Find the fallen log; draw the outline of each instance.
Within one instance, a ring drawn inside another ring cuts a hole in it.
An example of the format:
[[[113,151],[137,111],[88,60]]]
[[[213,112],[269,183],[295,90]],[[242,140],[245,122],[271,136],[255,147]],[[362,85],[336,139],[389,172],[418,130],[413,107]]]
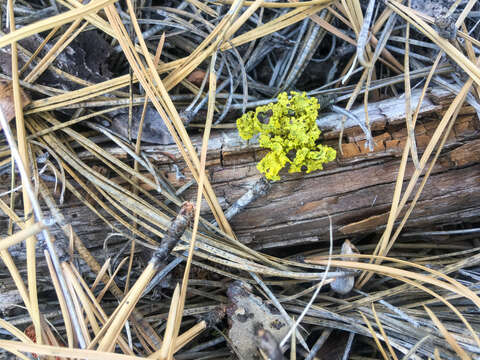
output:
[[[232,219],[231,223],[239,239],[253,247],[259,249],[314,243],[328,238],[329,224],[328,216],[332,217],[335,238],[340,239],[360,233],[378,232],[384,228],[390,208],[401,155],[407,138],[404,102],[400,99],[389,99],[369,105],[369,118],[376,145],[372,152],[365,145],[365,136],[354,122],[346,121],[342,149],[343,155],[339,155],[335,163],[328,164],[324,170],[308,174],[283,174],[282,180],[274,183],[268,195],[255,201],[241,213]],[[471,221],[480,214],[478,203],[480,199],[480,157],[479,120],[473,108],[466,105],[461,111],[438,161],[408,222],[406,227],[431,227]],[[248,143],[240,139],[235,129],[213,132],[209,145],[207,171],[218,198],[225,209],[246,192],[261,177],[255,165],[265,153],[256,143]],[[415,132],[418,151],[422,154],[448,105],[452,95],[441,89],[432,89],[423,101]],[[338,114],[329,114],[319,119],[325,143],[339,149],[337,144],[341,126]],[[166,169],[173,159],[179,166],[182,162],[175,147],[168,147],[160,152],[158,146],[144,148],[147,153]],[[180,186],[189,181],[191,177],[186,168],[181,167],[186,179],[177,179],[174,172],[166,170],[170,180]],[[410,161],[406,169],[405,183],[409,180],[414,168]],[[416,106],[421,92],[415,91],[412,95],[412,108]],[[353,112],[364,122],[363,107],[357,107]],[[184,195],[185,199],[193,198],[195,191],[193,186]],[[200,138],[194,138],[194,144],[200,146]],[[203,214],[207,216],[208,208],[204,203]]]
[[[369,118],[376,145],[372,152],[365,148],[365,136],[354,122],[346,121],[341,155],[323,170],[307,174],[283,174],[282,180],[274,183],[268,194],[252,203],[230,221],[239,239],[253,248],[262,249],[312,243],[327,239],[329,228],[328,216],[332,217],[335,240],[361,233],[378,232],[384,228],[390,207],[402,150],[406,141],[405,112],[403,99],[388,99],[369,105]],[[479,121],[473,108],[466,105],[461,111],[442,153],[408,222],[407,227],[444,225],[473,220],[480,212],[480,156]],[[211,133],[207,161],[207,172],[221,205],[225,210],[247,191],[261,176],[255,166],[265,152],[254,142],[248,143],[240,139],[235,129],[219,129]],[[61,207],[64,215],[87,246],[92,249],[101,249],[105,236],[105,224],[78,201],[72,199]],[[423,102],[415,131],[418,149],[420,155],[428,143],[451,97],[450,93],[441,89],[430,90]],[[176,187],[182,186],[192,179],[175,145],[165,146],[144,146],[143,150]],[[341,125],[339,115],[327,114],[320,117],[319,124],[323,132],[323,142],[337,148]],[[194,184],[182,196],[186,200],[195,198],[196,189]],[[109,152],[120,158],[126,158],[125,151],[113,146]],[[413,91],[412,96],[412,108],[418,103],[420,91]],[[192,141],[199,151],[202,136],[194,135]],[[78,155],[85,161],[93,160],[91,153],[84,152]],[[352,111],[364,121],[363,106]],[[413,165],[408,163],[405,180],[409,179],[413,171]],[[205,202],[202,206],[202,215],[208,218],[209,210]],[[180,179],[172,167],[174,163],[185,177]],[[3,229],[7,229],[5,216],[1,216],[0,221]],[[21,250],[13,253],[21,257]]]

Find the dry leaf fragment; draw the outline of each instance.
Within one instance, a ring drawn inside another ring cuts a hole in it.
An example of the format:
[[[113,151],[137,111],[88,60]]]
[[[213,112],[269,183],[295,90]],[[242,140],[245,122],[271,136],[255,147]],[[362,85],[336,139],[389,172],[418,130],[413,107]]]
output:
[[[44,335],[45,337],[46,335],[46,341],[48,345],[59,346],[64,346],[64,344],[60,342],[59,342],[57,338],[51,338],[54,336],[51,331],[46,331]],[[35,329],[33,324],[30,324],[24,331],[25,335],[29,338],[35,343],[36,343],[36,336]],[[32,352],[32,356],[35,360],[39,358],[37,354],[33,353]],[[60,360],[63,358],[57,357],[55,357],[55,360]]]
[[[187,78],[188,80],[197,86],[200,87],[204,78],[206,74],[207,73],[203,70],[194,70]]]
[[[13,85],[11,81],[10,82],[0,81],[0,108],[8,122],[12,120],[15,116],[15,110],[13,92]],[[22,107],[24,107],[29,104],[31,100],[29,98],[20,88]]]

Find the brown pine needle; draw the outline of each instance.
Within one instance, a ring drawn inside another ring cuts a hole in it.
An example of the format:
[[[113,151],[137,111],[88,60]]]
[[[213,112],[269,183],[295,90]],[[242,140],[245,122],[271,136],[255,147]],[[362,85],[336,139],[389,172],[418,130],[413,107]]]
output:
[[[450,345],[455,351],[459,357],[463,360],[467,360],[472,358],[460,347],[455,339],[448,331],[442,323],[438,318],[428,307],[424,306],[425,311],[426,311],[432,320],[445,338]]]
[[[20,231],[19,231],[12,235],[3,239],[0,239],[0,251],[6,250],[11,246],[23,241],[39,233],[43,230],[47,228],[46,224],[37,222],[31,225]]]

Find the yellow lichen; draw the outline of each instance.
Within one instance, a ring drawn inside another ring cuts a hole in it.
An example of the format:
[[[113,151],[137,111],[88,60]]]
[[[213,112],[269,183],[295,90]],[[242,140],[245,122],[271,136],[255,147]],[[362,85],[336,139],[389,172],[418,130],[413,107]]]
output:
[[[289,163],[289,173],[300,172],[305,168],[307,173],[324,168],[323,164],[334,160],[337,152],[331,147],[316,143],[321,133],[316,124],[316,120],[320,106],[316,98],[307,96],[303,93],[291,92],[290,99],[286,92],[279,94],[277,102],[258,107],[253,111],[246,113],[236,121],[240,136],[246,141],[259,134],[259,146],[270,150],[257,165],[258,170],[264,174],[268,180],[280,180],[279,171]]]

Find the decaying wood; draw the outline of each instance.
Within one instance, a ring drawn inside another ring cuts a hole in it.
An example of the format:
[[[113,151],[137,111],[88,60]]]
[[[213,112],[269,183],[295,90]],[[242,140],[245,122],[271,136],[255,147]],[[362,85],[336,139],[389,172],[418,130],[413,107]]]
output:
[[[281,181],[275,182],[267,195],[258,199],[231,220],[232,226],[240,240],[258,249],[310,243],[328,239],[328,215],[332,216],[336,240],[356,233],[380,231],[385,225],[393,194],[401,154],[407,138],[405,123],[405,108],[402,99],[389,99],[369,105],[369,118],[375,141],[374,151],[367,150],[363,132],[352,122],[346,121],[342,148],[343,156],[339,155],[335,163],[328,164],[324,170],[305,175],[284,173]],[[461,111],[453,130],[406,227],[429,226],[466,222],[480,214],[480,208],[477,204],[480,197],[480,154],[479,123],[474,109],[466,104]],[[265,153],[255,142],[247,143],[238,137],[236,130],[216,130],[211,136],[207,162],[208,174],[222,206],[226,209],[247,192],[260,177],[256,164]],[[418,150],[421,154],[428,143],[452,95],[441,89],[432,89],[423,101],[415,131]],[[182,164],[181,157],[174,146],[148,146],[143,149],[166,173],[170,180],[179,187],[191,180],[191,176]],[[326,143],[336,148],[341,127],[339,115],[327,114],[318,120]],[[180,166],[185,178],[179,178],[172,168],[173,162]],[[412,96],[412,108],[416,106],[420,95],[420,91],[413,91]],[[407,166],[405,181],[409,179],[414,170],[412,163]],[[191,199],[195,193],[194,185],[184,195],[185,200]],[[363,106],[352,111],[364,121]],[[126,155],[117,149],[111,151],[120,158]],[[195,146],[200,144],[200,136],[192,138]],[[204,215],[208,216],[208,207],[204,204],[203,208]]]
[[[280,314],[272,312],[264,302],[258,297],[251,293],[252,290],[250,286],[239,281],[235,281],[229,285],[227,292],[228,299],[229,299],[226,311],[230,329],[228,335],[232,342],[236,347],[235,351],[241,359],[250,360],[258,359],[257,352],[257,346],[267,354],[275,356],[271,360],[282,360],[283,356],[278,344],[282,338],[286,335],[289,329],[288,324]]]

